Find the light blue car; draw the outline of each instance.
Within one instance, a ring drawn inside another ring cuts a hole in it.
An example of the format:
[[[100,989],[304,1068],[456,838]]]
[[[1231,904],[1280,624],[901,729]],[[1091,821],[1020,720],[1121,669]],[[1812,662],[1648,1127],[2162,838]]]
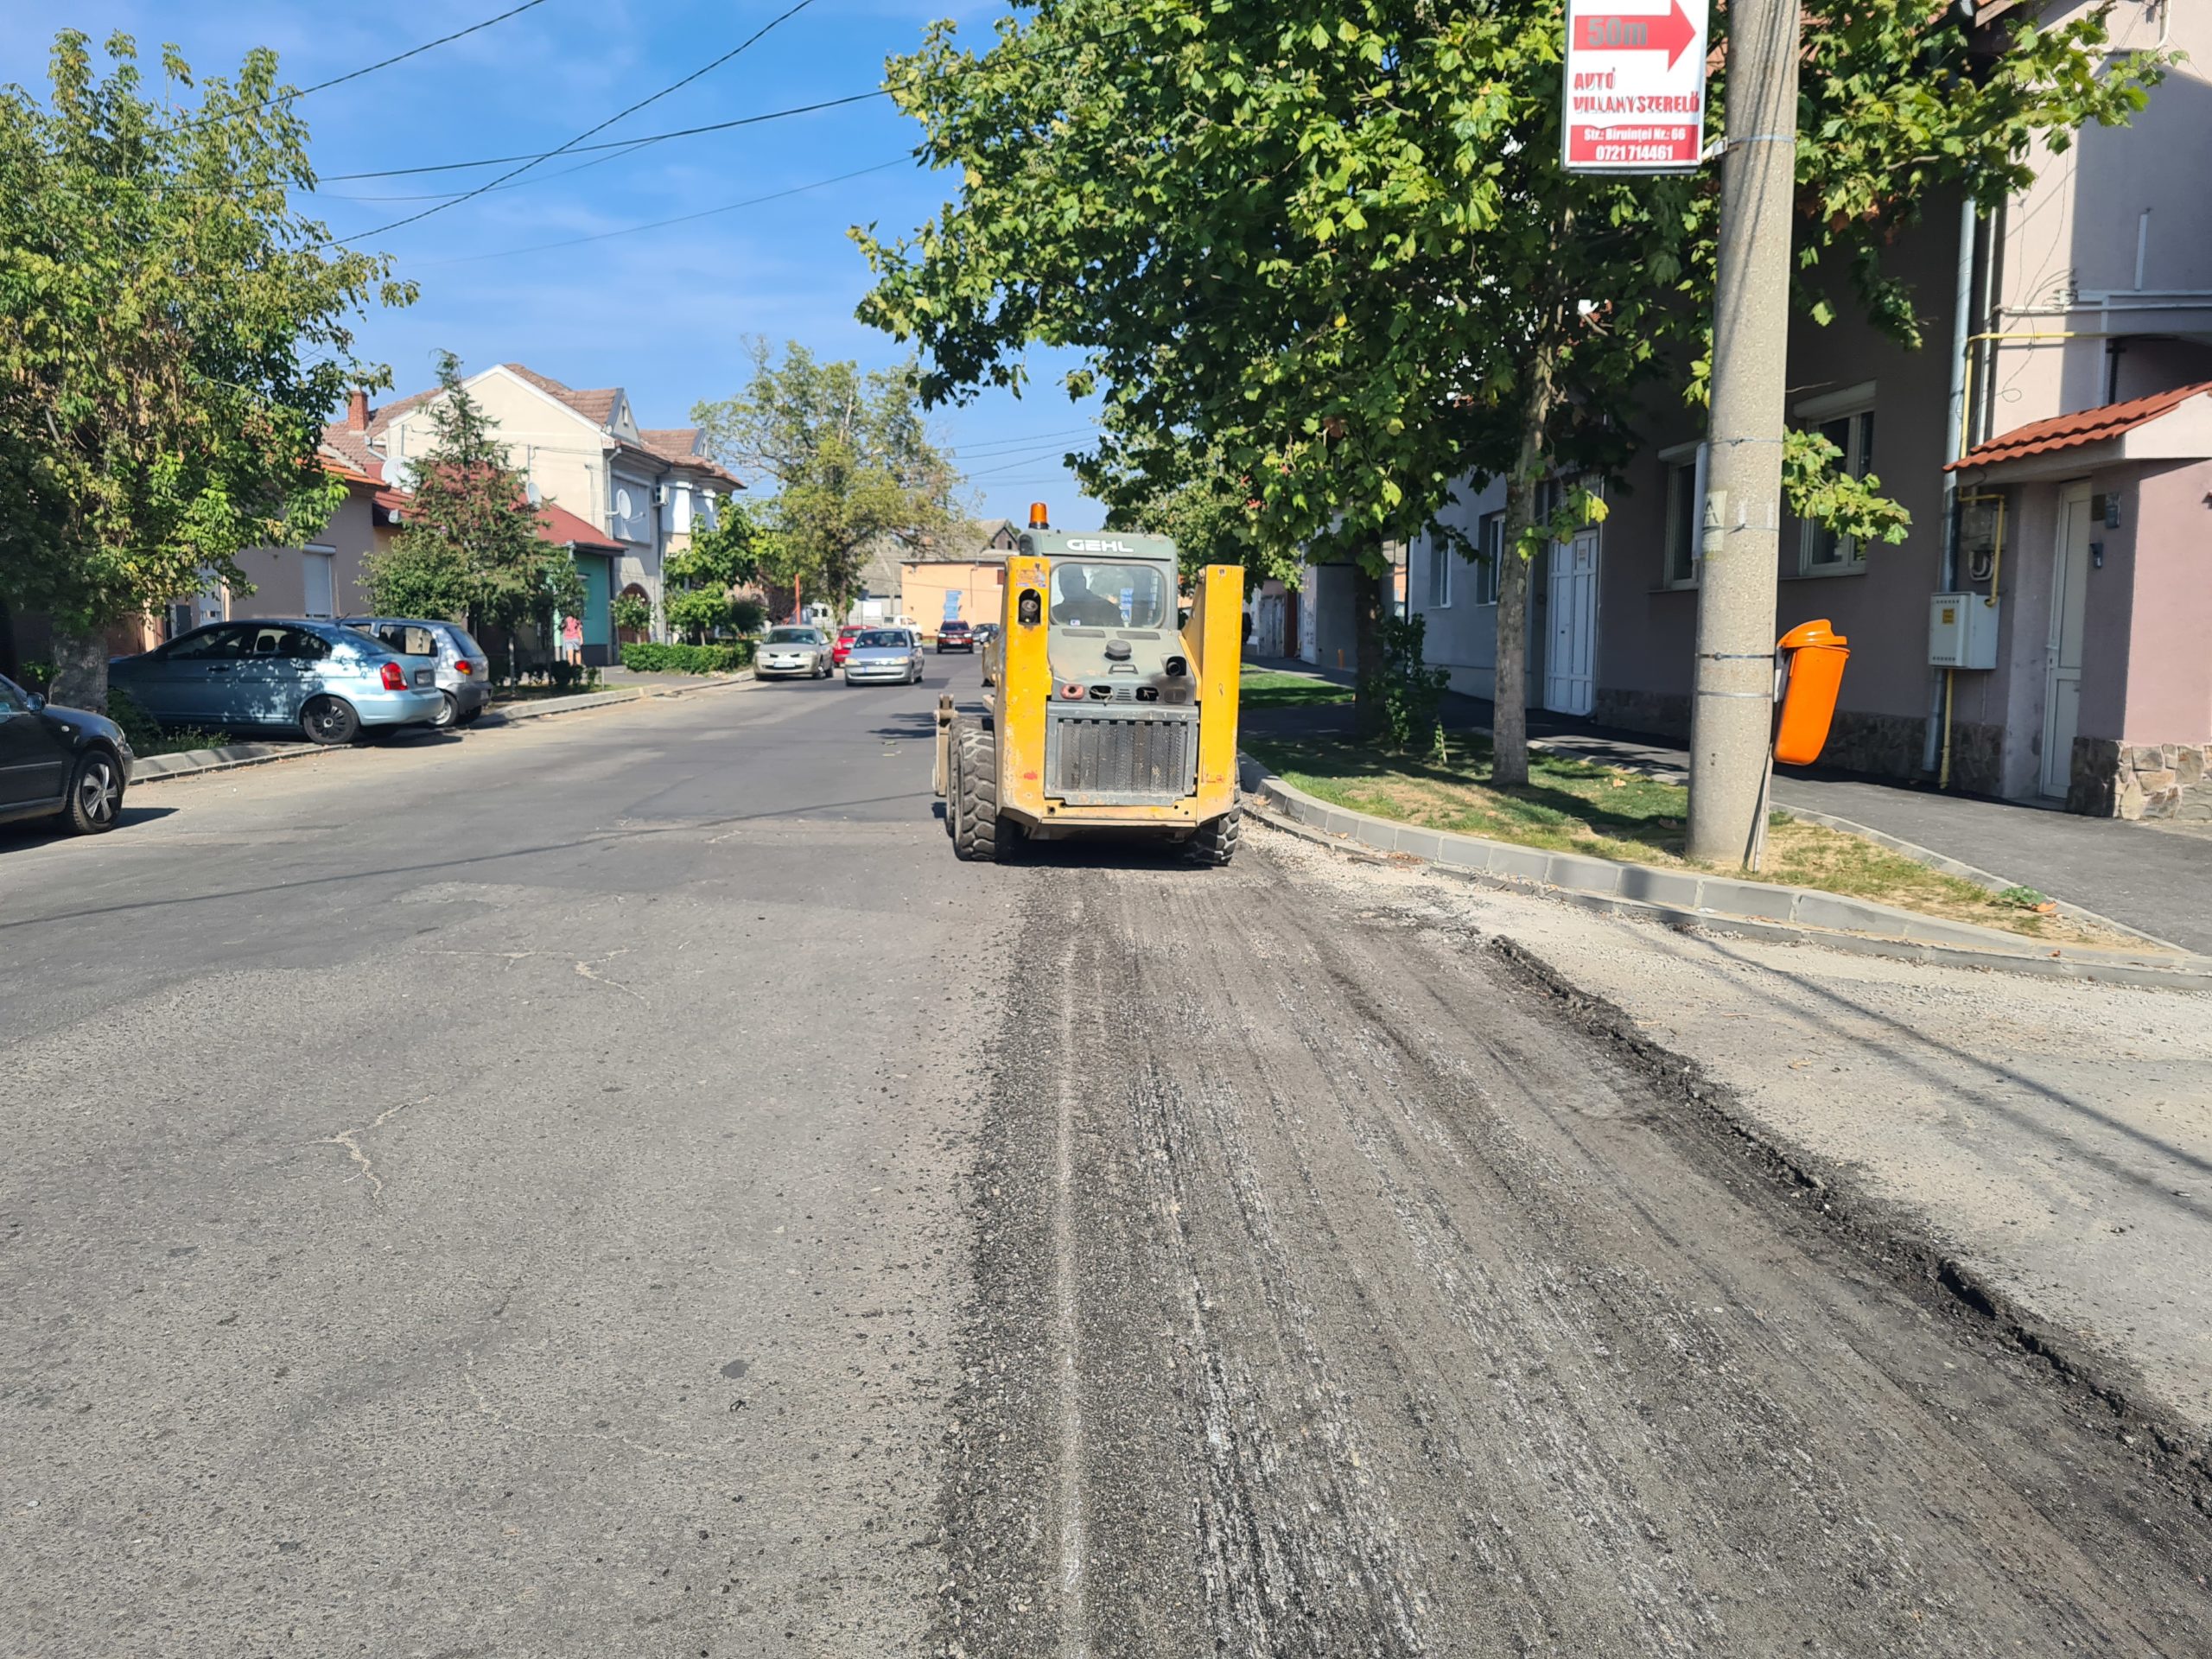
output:
[[[435,724],[443,707],[435,683],[435,658],[402,656],[372,638],[331,622],[298,620],[260,620],[214,624],[192,631],[149,652],[111,662],[109,680],[162,725],[234,732],[250,728],[292,730],[321,745],[347,744],[364,730],[380,731]]]

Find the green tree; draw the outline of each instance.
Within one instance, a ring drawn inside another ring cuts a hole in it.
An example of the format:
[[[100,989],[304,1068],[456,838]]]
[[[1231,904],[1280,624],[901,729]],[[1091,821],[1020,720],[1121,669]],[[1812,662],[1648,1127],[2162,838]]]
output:
[[[1210,563],[1246,566],[1248,583],[1266,577],[1294,580],[1300,563],[1293,554],[1261,540],[1255,531],[1255,505],[1251,487],[1214,445],[1195,434],[1109,429],[1090,454],[1069,457],[1087,495],[1107,506],[1106,528],[1166,534],[1177,543],[1184,575],[1188,578]]]
[[[861,315],[921,346],[926,399],[962,398],[988,385],[1022,389],[1029,346],[1074,347],[1084,359],[1065,379],[1071,396],[1103,392],[1110,429],[1198,433],[1254,488],[1253,537],[1275,554],[1355,562],[1363,662],[1374,659],[1386,543],[1428,535],[1471,556],[1466,539],[1439,517],[1463,479],[1508,480],[1508,556],[1500,572],[1497,777],[1523,779],[1527,557],[1548,537],[1601,510],[1598,493],[1573,490],[1542,512],[1538,483],[1551,468],[1601,481],[1626,455],[1648,383],[1692,361],[1691,397],[1701,401],[1717,184],[1714,176],[1623,180],[1567,174],[1560,162],[1560,0],[1284,0],[1264,8],[1198,0],[1058,0],[1001,22],[987,49],[968,52],[949,23],[887,69],[890,91],[925,128],[925,156],[960,175],[958,199],[904,241],[855,232],[879,277]],[[1910,0],[1811,0],[1800,88],[1802,302],[1821,318],[1845,271],[1860,304],[1903,341],[1917,339],[1910,295],[1882,269],[1884,249],[1931,193],[1964,189],[1990,205],[2025,182],[2031,144],[2138,108],[2154,65],[2101,59],[2102,14],[2092,10],[2044,34],[2018,21],[1993,60],[1959,14]],[[1790,476],[1801,511],[1881,516],[1864,493],[1833,482],[1802,442]]]
[[[111,36],[102,75],[82,33],[56,35],[45,106],[19,86],[0,90],[0,586],[14,606],[45,608],[56,621],[57,695],[71,702],[105,706],[106,625],[157,608],[215,580],[250,592],[234,556],[247,546],[296,543],[319,531],[344,493],[316,459],[321,422],[353,386],[390,385],[388,372],[355,360],[350,319],[370,302],[409,303],[414,287],[391,281],[388,258],[331,245],[323,225],[296,212],[292,194],[313,187],[306,126],[281,93],[273,53],[249,52],[235,80],[205,81],[195,110],[148,100],[130,36]],[[165,47],[161,68],[172,90],[193,86],[192,73],[175,47]]]
[[[391,548],[364,560],[364,580],[373,606],[383,611],[441,616],[465,615],[472,632],[509,632],[528,621],[543,639],[551,639],[556,616],[580,611],[584,600],[583,581],[567,550],[544,540],[524,480],[512,469],[496,424],[463,385],[459,359],[448,351],[438,354],[439,391],[426,409],[433,438],[423,456],[413,463],[402,533]]]
[[[757,601],[737,600],[734,589],[761,580],[765,536],[749,505],[733,499],[721,503],[714,529],[696,533],[689,548],[669,556],[664,569],[669,588],[664,603],[671,626],[696,644],[704,644],[718,631],[729,626],[751,632],[762,612]],[[752,628],[741,626],[747,618],[754,618]]]
[[[639,632],[649,632],[652,625],[652,607],[650,601],[643,595],[626,592],[615,596],[611,605],[611,613],[613,623],[620,629]]]
[[[769,491],[762,529],[771,532],[758,554],[761,575],[780,586],[814,583],[842,609],[850,599],[871,547],[887,537],[911,544],[950,524],[960,480],[950,458],[928,434],[920,404],[918,368],[911,362],[864,375],[852,361],[823,362],[794,341],[778,363],[765,340],[753,341],[753,373],[746,391],[726,401],[700,404],[693,411],[715,454],[750,485]]]

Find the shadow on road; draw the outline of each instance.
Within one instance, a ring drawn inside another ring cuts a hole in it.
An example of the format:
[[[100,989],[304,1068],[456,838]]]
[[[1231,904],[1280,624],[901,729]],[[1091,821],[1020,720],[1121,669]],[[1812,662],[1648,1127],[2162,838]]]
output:
[[[39,819],[0,825],[0,854],[80,838],[60,829],[54,819]],[[180,809],[171,806],[146,807],[125,805],[118,815],[113,835],[173,815]]]

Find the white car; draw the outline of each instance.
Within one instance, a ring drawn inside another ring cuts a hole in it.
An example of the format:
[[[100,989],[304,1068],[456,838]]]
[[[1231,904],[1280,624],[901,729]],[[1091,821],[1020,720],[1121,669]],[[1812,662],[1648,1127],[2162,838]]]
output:
[[[832,672],[832,641],[818,629],[810,626],[783,626],[772,628],[756,647],[754,670],[757,678],[801,677],[810,679],[829,677]]]

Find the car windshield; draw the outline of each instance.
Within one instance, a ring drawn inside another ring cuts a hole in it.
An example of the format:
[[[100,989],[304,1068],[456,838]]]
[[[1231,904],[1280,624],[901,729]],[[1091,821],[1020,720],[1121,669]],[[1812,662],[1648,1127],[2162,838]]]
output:
[[[969,631],[969,624],[963,620],[946,620],[941,626],[941,631],[950,632],[962,632]]]
[[[0,709],[16,713],[29,712],[29,704],[25,694],[10,680],[0,676]]]
[[[767,636],[767,644],[810,645],[819,643],[820,637],[813,629],[799,627],[779,627],[772,630]]]
[[[1062,562],[1053,564],[1051,574],[1051,620],[1054,625],[1106,627],[1158,628],[1167,625],[1172,597],[1162,569],[1150,566]]]
[[[909,644],[904,632],[891,630],[872,630],[861,633],[854,642],[859,648],[904,648]]]

